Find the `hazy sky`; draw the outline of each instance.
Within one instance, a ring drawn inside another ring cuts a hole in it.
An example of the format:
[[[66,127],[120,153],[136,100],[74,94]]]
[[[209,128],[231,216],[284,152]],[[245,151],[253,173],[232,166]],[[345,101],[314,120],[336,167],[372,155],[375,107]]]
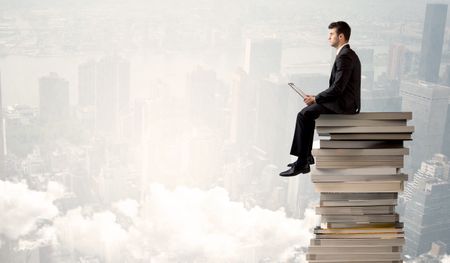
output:
[[[124,262],[125,258],[135,262],[167,262],[257,262],[265,258],[273,262],[286,262],[302,254],[312,235],[310,231],[319,222],[312,208],[306,209],[304,219],[289,218],[283,209],[271,209],[234,200],[226,188],[210,184],[211,188],[180,185],[173,187],[154,182],[148,185],[138,185],[148,178],[174,179],[175,183],[188,181],[192,178],[225,177],[224,167],[236,175],[220,181],[250,189],[257,188],[251,193],[232,193],[249,202],[257,198],[275,200],[286,198],[290,181],[280,180],[274,171],[284,164],[271,163],[257,146],[240,152],[230,145],[229,130],[235,108],[232,100],[243,98],[232,94],[244,61],[245,39],[250,38],[275,37],[281,39],[283,46],[281,66],[283,73],[291,69],[322,76],[322,80],[327,81],[334,51],[327,42],[327,26],[331,21],[346,20],[352,27],[351,44],[357,47],[374,49],[375,76],[385,72],[389,47],[401,33],[409,37],[411,50],[419,50],[426,4],[426,0],[321,0],[317,1],[291,0],[165,0],[0,0],[0,67],[4,105],[23,104],[35,107],[39,105],[39,78],[53,72],[69,82],[71,107],[78,104],[79,65],[90,60],[97,61],[104,57],[119,55],[130,62],[130,108],[134,108],[136,100],[147,101],[143,111],[149,115],[149,132],[142,141],[130,143],[134,134],[112,139],[104,144],[97,134],[82,145],[72,144],[58,138],[44,146],[38,141],[29,142],[29,148],[43,148],[39,161],[45,162],[46,172],[26,178],[43,184],[37,187],[24,181],[0,181],[0,236],[16,243],[15,251],[36,249],[49,246],[83,256],[95,256],[108,262]],[[86,182],[88,190],[99,196],[138,177],[135,183],[146,195],[139,198],[126,197],[111,203],[99,202],[65,207],[65,201],[78,198],[66,187],[76,184],[67,178]],[[283,146],[290,142],[295,116],[300,106],[291,98],[276,104],[259,105],[248,110],[249,117],[261,118],[258,108],[275,115],[279,105],[287,106],[285,115],[279,116],[291,130],[281,131],[273,141]],[[189,75],[198,68],[214,73],[214,101],[196,101],[189,88]],[[65,178],[71,171],[47,168],[61,164],[87,166],[95,162],[95,150],[107,152],[95,175],[79,174]],[[198,124],[191,120],[190,109],[194,103],[217,106],[223,114],[213,121]],[[136,110],[123,115],[120,123],[125,132],[133,133],[140,112]],[[159,170],[152,166],[144,172],[132,164],[151,161]],[[19,168],[35,159],[31,156],[14,160]],[[255,182],[270,186],[268,193],[264,193]],[[264,123],[259,132],[274,128],[272,123]],[[275,174],[271,177],[262,177],[267,169]],[[44,178],[51,173],[58,182]],[[447,35],[444,42],[444,51],[449,47]],[[298,181],[294,189],[305,190]],[[240,130],[253,128],[251,122]],[[295,262],[304,262],[304,256],[300,256]],[[251,172],[257,175],[245,181]],[[290,158],[286,147],[286,162]],[[210,163],[223,165],[216,168]],[[167,98],[156,94],[169,94]]]

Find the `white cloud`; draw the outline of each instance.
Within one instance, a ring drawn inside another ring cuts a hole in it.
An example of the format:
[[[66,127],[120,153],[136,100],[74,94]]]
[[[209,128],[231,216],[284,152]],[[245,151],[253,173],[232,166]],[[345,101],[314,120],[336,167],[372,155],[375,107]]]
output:
[[[52,204],[56,197],[54,193],[31,190],[28,187],[25,183],[15,183],[7,181],[0,181],[0,233],[10,239],[17,239],[22,236],[29,234],[37,229],[37,223],[41,220],[52,220],[58,213],[58,209]],[[52,187],[57,188],[56,184],[52,184]]]
[[[55,230],[52,226],[45,226],[40,228],[36,231],[31,234],[19,239],[18,242],[18,249],[21,250],[32,250],[41,247],[53,244],[57,244],[55,239],[56,235]]]
[[[64,186],[59,183],[51,181],[49,181],[47,187],[47,194],[54,199],[56,199],[64,197],[65,193],[66,193],[65,190]]]
[[[113,206],[117,212],[125,216],[132,218],[136,217],[138,214],[139,209],[139,205],[137,201],[132,199],[124,199],[126,200],[122,200],[114,204]]]
[[[317,223],[314,212],[308,211],[306,220],[288,219],[283,211],[273,211],[256,207],[249,210],[244,207],[242,203],[230,201],[227,192],[221,188],[217,188],[207,191],[183,187],[170,191],[160,185],[152,185],[151,194],[141,207],[140,216],[134,219],[134,224],[129,232],[129,249],[136,258],[145,259],[157,257],[162,261],[185,260],[206,260],[210,262],[236,262],[255,255],[277,259],[283,256],[294,245],[307,246],[311,236],[309,229]]]
[[[127,234],[125,230],[116,222],[116,216],[112,213],[107,211],[88,215],[83,214],[83,210],[80,208],[68,211],[65,216],[55,219],[54,224],[60,245],[70,250],[74,249],[86,255],[95,255],[101,257],[106,257],[108,262],[123,262],[121,259],[122,250]]]
[[[441,263],[450,263],[450,256],[449,255],[445,255],[441,260]]]
[[[219,187],[206,191],[184,187],[179,187],[174,190],[169,190],[160,185],[152,185],[149,195],[140,205],[134,200],[126,199],[116,203],[112,206],[119,216],[110,211],[93,212],[89,209],[77,208],[55,218],[57,210],[52,203],[54,197],[63,195],[63,191],[56,186],[49,186],[49,193],[29,190],[25,185],[2,182],[4,189],[9,188],[10,195],[0,192],[1,216],[8,215],[7,223],[2,226],[2,232],[13,238],[32,233],[19,241],[19,248],[24,249],[31,249],[54,242],[55,235],[59,245],[69,251],[76,251],[86,256],[97,256],[109,262],[122,262],[126,259],[146,262],[150,260],[157,263],[168,262],[251,262],[264,258],[278,261],[305,262],[301,247],[306,247],[312,235],[309,230],[317,224],[317,217],[312,209],[307,210],[304,220],[287,218],[283,210],[273,211],[257,207],[247,210],[242,203],[230,201],[227,191]],[[41,218],[53,219],[53,225],[42,228],[38,231],[33,232],[36,221]],[[14,207],[8,207],[13,202]]]

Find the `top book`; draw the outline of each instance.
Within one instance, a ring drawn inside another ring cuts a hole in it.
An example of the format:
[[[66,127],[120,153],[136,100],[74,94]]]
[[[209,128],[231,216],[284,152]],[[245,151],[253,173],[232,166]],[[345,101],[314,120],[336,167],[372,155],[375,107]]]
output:
[[[316,122],[316,126],[319,127],[333,127],[356,126],[373,126],[377,127],[390,126],[406,126],[407,122],[406,120],[370,120],[348,119],[342,119],[338,118],[330,119],[321,119],[319,118]]]
[[[354,114],[323,114],[317,119],[320,121],[340,119],[351,120],[411,120],[412,118],[412,112],[360,112],[362,113]]]

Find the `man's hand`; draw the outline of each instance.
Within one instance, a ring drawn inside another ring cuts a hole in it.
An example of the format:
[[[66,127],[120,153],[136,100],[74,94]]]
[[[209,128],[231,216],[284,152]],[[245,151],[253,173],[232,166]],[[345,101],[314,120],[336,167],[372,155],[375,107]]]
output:
[[[316,103],[315,98],[315,96],[313,96],[307,95],[306,97],[305,95],[304,101],[308,106]]]

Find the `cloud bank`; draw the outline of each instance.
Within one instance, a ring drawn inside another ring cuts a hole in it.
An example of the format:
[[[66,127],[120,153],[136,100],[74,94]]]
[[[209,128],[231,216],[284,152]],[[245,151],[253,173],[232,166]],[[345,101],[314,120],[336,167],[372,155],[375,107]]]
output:
[[[49,189],[47,192],[31,190],[28,187],[24,182],[16,183],[0,180],[0,223],[0,234],[10,239],[17,239],[22,236],[24,236],[38,230],[38,224],[46,220],[51,220],[58,215],[58,209],[52,202],[57,199],[61,193],[62,188],[56,183],[49,183]]]
[[[160,185],[152,185],[149,195],[137,209],[137,201],[125,200],[113,205],[122,214],[117,216],[109,211],[83,215],[82,209],[75,209],[55,221],[55,226],[58,231],[58,238],[63,245],[74,249],[84,254],[108,257],[110,262],[119,262],[125,258],[137,260],[152,260],[156,262],[192,261],[201,262],[252,262],[260,258],[277,259],[287,256],[294,246],[306,246],[311,236],[309,229],[316,224],[317,218],[312,210],[307,212],[305,220],[287,218],[283,211],[273,211],[257,207],[247,210],[242,203],[230,201],[227,192],[221,188],[216,188],[206,191],[183,187],[171,191]],[[127,221],[131,223],[120,225]]]
[[[148,195],[139,204],[136,200],[126,199],[111,205],[111,208],[97,211],[89,207],[79,207],[61,215],[53,202],[64,194],[64,189],[56,183],[50,183],[46,192],[30,190],[25,183],[15,183],[0,180],[0,234],[9,239],[18,241],[18,248],[24,250],[31,249],[52,244],[67,251],[72,251],[84,256],[96,256],[108,262],[178,262],[253,262],[263,259],[277,261],[298,258],[299,248],[306,247],[312,235],[309,230],[316,225],[318,218],[311,209],[307,210],[304,220],[288,218],[283,210],[273,211],[257,207],[249,209],[239,202],[232,202],[224,188],[216,188],[206,191],[192,188],[182,187],[170,190],[159,184],[151,185]]]

